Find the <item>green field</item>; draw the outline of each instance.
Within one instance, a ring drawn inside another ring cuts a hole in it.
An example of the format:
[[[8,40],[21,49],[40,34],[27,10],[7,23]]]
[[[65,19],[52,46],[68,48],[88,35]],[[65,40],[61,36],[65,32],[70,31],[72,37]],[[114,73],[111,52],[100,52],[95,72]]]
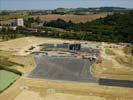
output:
[[[4,70],[0,70],[0,92],[1,92],[5,89],[17,79],[19,78],[19,75],[15,74],[15,73]]]

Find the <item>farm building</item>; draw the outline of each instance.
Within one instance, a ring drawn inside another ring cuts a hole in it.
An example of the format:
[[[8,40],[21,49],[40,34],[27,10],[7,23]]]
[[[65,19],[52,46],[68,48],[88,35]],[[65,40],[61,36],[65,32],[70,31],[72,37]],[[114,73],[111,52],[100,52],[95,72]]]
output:
[[[2,28],[6,28],[7,26],[8,29],[17,30],[15,29],[19,26],[23,27],[24,25],[24,23],[23,18],[19,18],[15,19],[6,21],[0,21],[0,25]]]

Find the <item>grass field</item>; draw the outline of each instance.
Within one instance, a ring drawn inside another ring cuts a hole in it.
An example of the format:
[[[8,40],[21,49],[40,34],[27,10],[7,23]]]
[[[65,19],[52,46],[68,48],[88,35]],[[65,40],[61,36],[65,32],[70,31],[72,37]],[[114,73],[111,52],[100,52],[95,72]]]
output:
[[[8,71],[2,70],[0,70],[0,92],[1,92],[5,89],[17,79],[19,78],[19,75],[16,74]]]

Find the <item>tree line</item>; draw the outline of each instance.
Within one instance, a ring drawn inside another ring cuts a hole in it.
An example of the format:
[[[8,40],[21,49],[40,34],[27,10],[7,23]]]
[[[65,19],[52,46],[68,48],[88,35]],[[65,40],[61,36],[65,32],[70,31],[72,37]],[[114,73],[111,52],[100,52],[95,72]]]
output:
[[[100,18],[94,21],[90,22],[82,23],[78,23],[76,24],[70,21],[68,22],[63,21],[65,20],[59,19],[48,22],[45,22],[44,25],[45,26],[60,28],[64,29],[68,31],[80,32],[78,33],[79,37],[83,35],[84,35],[84,40],[92,40],[99,41],[116,42],[129,42],[133,43],[133,12],[131,11],[132,12],[124,13],[116,13],[112,15],[108,15],[108,16],[104,18]],[[80,34],[81,31],[85,33]],[[75,37],[76,36],[72,37],[75,38]]]
[[[11,37],[17,38],[15,37],[19,34],[26,36],[29,35],[33,35],[37,36],[46,37],[63,38],[68,39],[87,40],[91,41],[110,42],[122,42],[133,43],[133,27],[132,29],[133,23],[133,11],[126,13],[115,13],[112,15],[108,15],[108,16],[104,18],[100,18],[96,20],[91,22],[81,23],[74,23],[71,21],[69,21],[67,22],[61,19],[53,20],[49,22],[44,22],[43,26],[35,27],[36,28],[39,30],[37,33],[27,31],[26,29],[18,29],[15,31],[8,30],[4,31],[5,30],[0,31],[1,36],[4,34],[6,37],[6,33],[9,38],[10,36],[9,34],[15,35]],[[30,25],[33,23],[38,23],[42,22],[39,17],[35,18],[29,18],[26,20],[25,21],[25,26],[35,28]],[[42,32],[43,31],[45,32]]]

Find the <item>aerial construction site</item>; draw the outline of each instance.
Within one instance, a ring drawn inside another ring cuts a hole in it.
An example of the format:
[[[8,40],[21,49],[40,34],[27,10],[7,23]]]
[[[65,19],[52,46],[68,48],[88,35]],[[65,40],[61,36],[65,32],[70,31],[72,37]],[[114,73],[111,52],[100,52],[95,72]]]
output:
[[[0,0],[0,100],[133,100],[133,30],[133,0]]]
[[[26,100],[24,99],[31,100],[57,100],[59,99],[68,100],[68,98],[71,100],[80,100],[84,98],[86,100],[92,99],[93,100],[132,100],[133,96],[131,94],[133,90],[132,72],[131,67],[124,68],[125,64],[120,64],[117,60],[113,61],[115,57],[122,56],[124,57],[125,55],[130,57],[130,54],[127,54],[122,51],[125,46],[120,44],[112,44],[92,42],[82,41],[69,40],[57,39],[48,38],[28,37],[20,38],[13,40],[2,42],[0,43],[1,55],[1,59],[8,58],[8,61],[15,62],[11,69],[14,69],[22,74],[10,87],[5,89],[0,95],[0,98],[3,98],[3,100]],[[110,63],[108,67],[105,62],[105,61]],[[131,66],[129,61],[129,64],[125,66]],[[8,96],[10,98],[5,98]],[[119,54],[116,53],[119,51]],[[128,58],[126,57],[124,60]]]

